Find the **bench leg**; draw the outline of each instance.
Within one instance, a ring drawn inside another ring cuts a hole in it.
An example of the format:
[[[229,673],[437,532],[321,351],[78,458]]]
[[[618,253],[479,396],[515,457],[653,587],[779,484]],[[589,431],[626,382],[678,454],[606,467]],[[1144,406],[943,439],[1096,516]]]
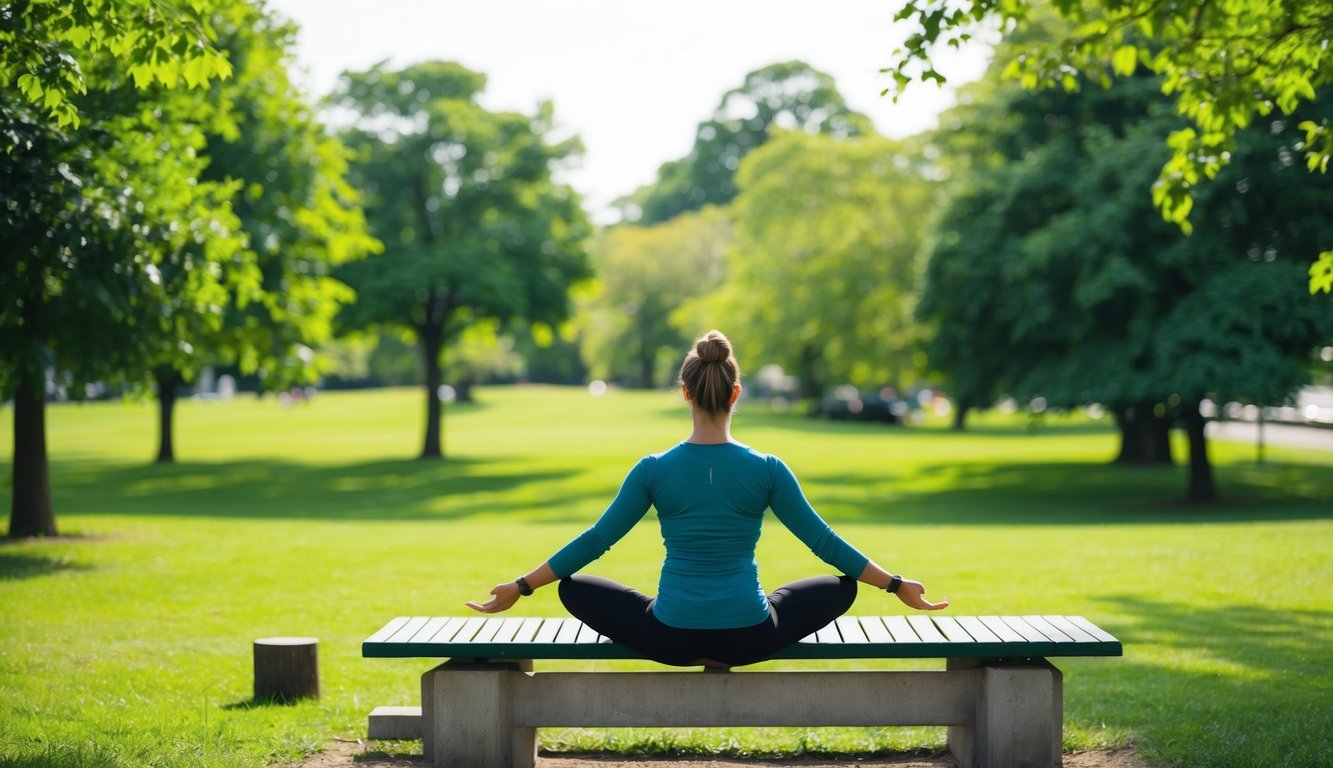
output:
[[[948,733],[950,750],[961,768],[1057,768],[1062,765],[1062,735],[1063,691],[1061,671],[1043,659],[1036,659],[1029,662],[1013,664],[989,664],[963,660],[949,660],[949,669],[978,667],[975,717],[972,726],[950,726]]]
[[[487,663],[449,661],[422,675],[422,735],[424,756],[437,768],[534,768],[536,756],[536,728],[516,727],[513,722],[512,685],[514,678],[531,670],[531,662]]]

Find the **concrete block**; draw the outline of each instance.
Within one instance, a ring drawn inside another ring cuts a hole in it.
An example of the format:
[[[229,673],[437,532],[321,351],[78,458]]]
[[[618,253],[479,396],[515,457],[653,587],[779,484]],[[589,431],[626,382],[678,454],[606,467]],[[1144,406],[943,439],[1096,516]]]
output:
[[[418,706],[378,706],[369,715],[368,739],[403,740],[420,739],[422,735],[422,708]]]

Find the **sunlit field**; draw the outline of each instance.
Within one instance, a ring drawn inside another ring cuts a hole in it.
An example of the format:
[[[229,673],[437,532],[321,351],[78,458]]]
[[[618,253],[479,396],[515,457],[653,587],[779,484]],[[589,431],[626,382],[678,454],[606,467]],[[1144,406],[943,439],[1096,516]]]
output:
[[[324,393],[297,406],[245,397],[229,402],[184,401],[179,407],[175,466],[156,465],[153,403],[60,404],[47,409],[52,480],[61,539],[0,544],[0,766],[259,766],[295,759],[337,737],[365,736],[366,716],[376,704],[417,704],[419,675],[432,661],[360,659],[360,641],[396,614],[456,614],[496,583],[525,572],[594,520],[638,456],[665,448],[688,433],[688,415],[675,394],[612,391],[597,399],[581,388],[524,387],[480,389],[478,403],[447,410],[444,462],[418,461],[424,404],[417,390]],[[966,433],[951,433],[944,422],[906,428],[824,422],[746,402],[733,425],[736,438],[782,456],[802,480],[808,496],[843,535],[887,567],[922,580],[958,614],[1058,613],[1085,615],[1124,641],[1124,658],[1064,659],[1066,748],[1107,747],[1132,742],[1148,758],[1185,766],[1318,766],[1333,752],[1333,452],[1269,447],[1260,465],[1251,446],[1212,444],[1222,504],[1186,505],[1184,468],[1126,468],[1109,465],[1117,445],[1109,419],[984,416]],[[544,748],[690,753],[869,752],[943,746],[941,728],[543,730]],[[252,702],[251,640],[273,634],[319,637],[322,698],[288,707]],[[662,554],[655,524],[649,518],[590,570],[652,590]],[[759,554],[766,587],[828,569],[771,520]],[[886,594],[864,588],[853,612],[867,614],[905,610]],[[562,615],[554,590],[544,590],[518,605],[526,615]],[[542,668],[650,668],[646,662],[550,662]],[[8,511],[12,444],[0,444],[4,509]],[[887,668],[894,663],[828,662],[830,668]],[[0,427],[10,435],[13,411],[2,409]],[[763,666],[817,666],[788,660]]]

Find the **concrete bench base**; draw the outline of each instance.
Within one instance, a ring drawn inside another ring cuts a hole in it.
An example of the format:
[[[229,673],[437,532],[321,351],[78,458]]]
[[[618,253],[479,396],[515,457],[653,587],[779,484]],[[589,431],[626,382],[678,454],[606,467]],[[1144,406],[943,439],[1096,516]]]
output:
[[[371,713],[369,717],[368,739],[387,740],[414,740],[422,737],[422,709],[418,706],[378,706]]]
[[[421,734],[424,754],[438,768],[534,768],[539,727],[851,726],[948,725],[949,748],[961,768],[1050,768],[1061,765],[1062,673],[1044,659],[999,662],[980,659],[950,659],[946,670],[916,671],[642,672],[532,672],[531,662],[477,662],[452,659],[422,675]]]

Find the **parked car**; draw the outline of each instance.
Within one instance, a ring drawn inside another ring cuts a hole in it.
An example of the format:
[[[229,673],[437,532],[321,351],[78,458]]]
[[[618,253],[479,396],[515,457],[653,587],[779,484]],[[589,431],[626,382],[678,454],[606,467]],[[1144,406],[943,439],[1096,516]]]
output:
[[[901,423],[907,421],[912,409],[908,401],[897,396],[890,387],[871,392],[862,392],[851,386],[843,386],[835,389],[831,394],[820,401],[815,414],[839,421],[866,421],[893,424]]]

